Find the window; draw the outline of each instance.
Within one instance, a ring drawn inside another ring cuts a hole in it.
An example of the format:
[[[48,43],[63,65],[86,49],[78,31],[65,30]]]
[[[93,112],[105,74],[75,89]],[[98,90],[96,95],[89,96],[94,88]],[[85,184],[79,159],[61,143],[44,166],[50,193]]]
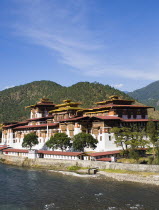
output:
[[[111,130],[109,127],[108,130],[109,135]]]
[[[128,119],[132,118],[131,117],[131,113],[128,114]]]
[[[133,114],[133,118],[136,119],[136,114],[137,113]]]
[[[111,141],[111,136],[109,136],[109,141]]]

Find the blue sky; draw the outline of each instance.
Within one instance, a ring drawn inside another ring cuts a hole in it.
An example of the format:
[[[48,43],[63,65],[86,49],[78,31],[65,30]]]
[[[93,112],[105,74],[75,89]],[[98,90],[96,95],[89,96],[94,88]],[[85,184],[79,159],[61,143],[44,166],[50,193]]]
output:
[[[142,87],[154,81],[159,80],[159,0],[0,0],[0,67],[1,77],[0,90],[10,87],[38,80],[50,80],[65,86],[69,86],[80,81],[99,82],[103,84],[108,84],[122,90],[131,91]]]

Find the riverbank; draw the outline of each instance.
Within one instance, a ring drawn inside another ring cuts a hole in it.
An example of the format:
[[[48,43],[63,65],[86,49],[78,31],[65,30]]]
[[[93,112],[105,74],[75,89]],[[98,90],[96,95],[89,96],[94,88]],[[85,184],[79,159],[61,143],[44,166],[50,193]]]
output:
[[[101,171],[101,170],[96,173],[98,174],[92,175],[94,174],[89,175],[88,173],[88,169],[84,169],[86,170],[78,170],[76,172],[70,171],[62,171],[52,170],[48,170],[49,173],[59,173],[65,175],[79,177],[79,178],[104,179],[108,177],[109,178],[111,178],[117,181],[124,182],[132,182],[146,184],[154,185],[159,186],[159,173],[149,173],[151,172],[143,173],[131,173],[130,171],[124,172],[120,171],[122,172],[118,173],[119,170],[117,170],[113,172]],[[82,173],[80,172],[82,171]]]
[[[136,173],[138,174],[122,173],[118,173],[114,172],[114,173],[102,171],[101,171],[98,173],[107,177],[112,178],[118,181],[123,182],[127,181],[128,182],[132,182],[145,184],[149,184],[159,186],[159,173],[153,174],[149,173],[145,174],[140,174]]]
[[[36,159],[30,159],[22,157],[16,157],[12,156],[0,155],[0,157],[1,163],[18,166],[32,168],[45,170],[49,172],[49,171],[62,173],[65,175],[70,175],[87,178],[105,178],[107,177],[112,178],[118,181],[125,181],[142,183],[146,184],[159,185],[159,166],[157,165],[149,165],[129,164],[113,163],[97,161],[85,161],[77,160],[79,161],[71,160],[58,160],[38,158]],[[94,167],[98,167],[99,171],[96,175],[89,175],[88,172],[88,168],[96,168]],[[71,170],[72,167],[77,167],[77,170]]]

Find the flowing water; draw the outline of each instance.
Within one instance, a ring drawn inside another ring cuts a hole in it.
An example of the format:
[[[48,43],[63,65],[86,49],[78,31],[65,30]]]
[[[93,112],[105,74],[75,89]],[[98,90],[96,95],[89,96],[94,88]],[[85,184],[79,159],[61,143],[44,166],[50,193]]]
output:
[[[113,181],[112,179],[98,179],[82,178],[70,176],[63,175],[58,173],[50,173],[42,171],[25,169],[23,168],[14,167],[1,164],[0,167],[0,210],[25,210],[29,209],[46,210],[54,209],[71,210],[88,210],[90,209],[99,210],[138,209],[149,209],[147,210],[159,209],[159,187],[155,186],[122,182]]]

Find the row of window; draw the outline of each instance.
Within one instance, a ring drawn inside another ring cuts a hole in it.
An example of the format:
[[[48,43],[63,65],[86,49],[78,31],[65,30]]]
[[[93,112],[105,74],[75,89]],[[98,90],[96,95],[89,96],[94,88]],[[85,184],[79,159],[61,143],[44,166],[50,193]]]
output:
[[[112,139],[111,135],[108,136],[109,141],[113,140]],[[102,136],[100,136],[100,141],[102,141]]]
[[[74,159],[78,158],[75,156],[69,156],[55,155],[50,155],[46,154],[43,156],[47,158],[51,158],[60,159],[58,158],[65,159]]]

